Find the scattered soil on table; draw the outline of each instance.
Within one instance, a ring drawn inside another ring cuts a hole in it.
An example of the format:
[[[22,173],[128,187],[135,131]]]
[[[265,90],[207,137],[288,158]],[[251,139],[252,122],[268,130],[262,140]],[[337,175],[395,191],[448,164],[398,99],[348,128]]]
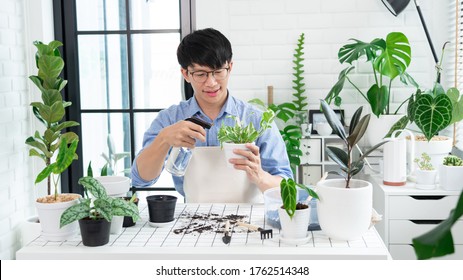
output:
[[[173,229],[174,234],[190,234],[213,233],[224,233],[224,223],[228,220],[231,226],[235,225],[237,221],[241,221],[245,220],[249,216],[245,215],[240,215],[232,214],[224,216],[214,213],[193,213],[195,214],[187,213],[183,213],[178,220],[186,219],[190,221],[189,223],[178,228]],[[230,232],[235,232],[238,230],[230,229]]]

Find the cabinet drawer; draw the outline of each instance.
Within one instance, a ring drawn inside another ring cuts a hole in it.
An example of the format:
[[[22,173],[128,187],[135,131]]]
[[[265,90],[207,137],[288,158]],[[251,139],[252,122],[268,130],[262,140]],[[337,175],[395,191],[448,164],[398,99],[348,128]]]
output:
[[[437,223],[433,223],[433,221],[428,221],[420,220],[422,221],[400,220],[389,220],[389,244],[412,244],[412,239],[432,229],[437,226]],[[463,245],[463,221],[458,221],[452,228],[451,232],[454,240],[454,244]]]
[[[417,259],[413,248],[411,245],[389,245],[389,250],[393,259],[396,260],[415,260]],[[453,254],[438,258],[435,259],[437,260],[451,259],[456,260],[463,260],[463,245],[456,245],[455,248],[455,253]]]
[[[321,139],[301,139],[301,150],[303,154],[301,158],[301,164],[309,164],[320,163],[321,161]]]
[[[305,185],[315,185],[320,179],[322,175],[322,167],[318,165],[314,165],[316,166],[303,166],[303,182],[301,182]]]
[[[436,196],[415,195],[411,196],[389,196],[389,219],[406,219],[413,220],[411,219],[422,220],[445,220],[449,215],[451,210],[455,208],[458,196]]]

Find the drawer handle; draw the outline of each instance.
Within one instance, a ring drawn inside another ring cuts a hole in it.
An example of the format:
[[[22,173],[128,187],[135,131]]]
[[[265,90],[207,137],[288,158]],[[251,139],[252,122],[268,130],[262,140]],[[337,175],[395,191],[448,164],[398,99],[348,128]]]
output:
[[[438,195],[432,196],[415,195],[413,196],[409,196],[412,198],[418,200],[439,200],[447,196]]]
[[[439,224],[444,220],[410,220],[412,223],[417,224],[425,224],[423,225],[429,224],[434,225]]]

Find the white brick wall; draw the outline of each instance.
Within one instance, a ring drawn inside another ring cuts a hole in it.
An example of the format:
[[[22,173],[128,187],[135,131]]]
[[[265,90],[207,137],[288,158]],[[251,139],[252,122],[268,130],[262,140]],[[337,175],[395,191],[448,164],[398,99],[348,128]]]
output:
[[[26,217],[33,214],[35,210],[31,202],[34,196],[34,187],[30,170],[30,160],[28,156],[28,151],[24,144],[24,140],[30,135],[29,102],[27,70],[24,21],[25,21],[24,6],[24,0],[2,0],[0,7],[0,136],[0,226],[0,259],[14,259],[15,253],[20,247],[20,226]]]
[[[318,109],[320,98],[324,98],[337,79],[339,72],[347,66],[340,65],[337,59],[337,50],[351,38],[369,41],[377,37],[384,37],[391,31],[401,31],[409,38],[412,48],[412,61],[409,71],[419,84],[430,88],[434,79],[434,63],[416,10],[412,2],[399,17],[392,16],[379,0],[345,0],[341,1],[303,0],[197,0],[197,29],[212,27],[224,33],[230,40],[234,49],[234,71],[229,84],[232,94],[245,100],[257,97],[266,101],[267,85],[274,85],[274,101],[278,103],[290,100],[292,91],[292,55],[300,33],[305,32],[305,78],[310,108]],[[422,0],[421,7],[429,30],[433,38],[435,48],[439,51],[447,33],[441,30],[448,30],[447,21],[448,14],[440,7],[447,6],[440,1]],[[344,105],[348,118],[359,103],[365,104],[363,98],[352,90],[343,93]],[[371,85],[370,68],[360,64],[353,79],[367,89]],[[392,107],[396,106],[409,95],[411,89],[396,83],[392,99],[394,103]]]

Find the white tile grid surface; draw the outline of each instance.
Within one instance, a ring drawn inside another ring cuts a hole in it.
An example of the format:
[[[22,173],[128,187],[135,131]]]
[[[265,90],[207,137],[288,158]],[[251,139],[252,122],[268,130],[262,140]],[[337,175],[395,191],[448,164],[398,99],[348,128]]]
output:
[[[297,245],[289,245],[279,241],[279,229],[273,228],[273,239],[260,240],[260,232],[249,231],[245,228],[231,225],[232,234],[230,243],[225,245],[222,241],[223,234],[219,231],[223,229],[224,223],[203,219],[194,220],[197,222],[212,226],[212,230],[207,230],[201,233],[195,232],[175,234],[173,230],[183,228],[192,222],[191,215],[196,214],[218,214],[220,218],[231,214],[247,216],[242,220],[267,229],[265,222],[264,214],[265,210],[264,205],[216,204],[201,205],[197,204],[177,204],[175,215],[175,222],[169,226],[156,228],[149,225],[149,217],[146,205],[140,205],[140,213],[141,219],[137,221],[135,226],[123,229],[121,233],[116,235],[111,234],[109,243],[104,246],[117,247],[229,247],[251,246],[262,247],[293,247]],[[312,231],[310,241],[306,244],[296,246],[314,248],[380,248],[382,244],[374,231],[368,231],[361,240],[351,241],[336,241],[326,237],[322,231]],[[49,247],[86,247],[82,244],[80,234],[69,240],[62,242],[51,242],[39,237],[31,242],[28,246]]]

